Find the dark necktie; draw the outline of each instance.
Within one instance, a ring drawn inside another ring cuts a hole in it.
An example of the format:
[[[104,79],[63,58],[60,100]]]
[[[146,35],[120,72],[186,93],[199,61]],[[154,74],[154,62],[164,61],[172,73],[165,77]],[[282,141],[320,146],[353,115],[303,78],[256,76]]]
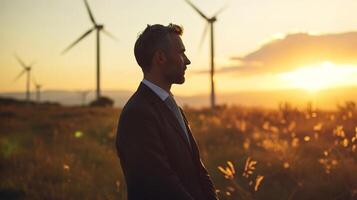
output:
[[[174,96],[169,95],[166,99],[165,102],[168,106],[172,112],[173,112],[179,123],[184,131],[185,136],[191,148],[191,145],[188,134],[184,121],[183,117],[173,97]]]

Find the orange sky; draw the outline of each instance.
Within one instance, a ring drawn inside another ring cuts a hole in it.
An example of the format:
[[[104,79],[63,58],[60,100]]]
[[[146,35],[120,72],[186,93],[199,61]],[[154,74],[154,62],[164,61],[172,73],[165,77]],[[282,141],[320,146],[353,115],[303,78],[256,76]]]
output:
[[[308,63],[292,68],[285,63],[284,58],[289,58],[294,52],[287,54],[276,53],[274,58],[279,70],[266,59],[272,53],[262,48],[274,39],[283,38],[289,33],[306,32],[322,35],[335,34],[333,38],[342,38],[336,33],[352,32],[357,26],[355,21],[356,15],[357,1],[345,0],[332,0],[328,1],[316,0],[270,0],[266,1],[248,0],[221,1],[217,0],[192,0],[201,10],[209,16],[228,3],[227,9],[219,16],[215,27],[216,63],[218,71],[226,69],[234,69],[228,72],[216,74],[217,93],[223,92],[293,88],[299,87],[312,91],[327,87],[350,85],[357,85],[354,57],[342,62],[335,58],[328,57],[320,62]],[[0,2],[0,71],[0,92],[21,91],[25,90],[25,76],[14,82],[13,80],[22,69],[12,54],[17,53],[26,63],[35,62],[33,73],[36,80],[44,85],[44,89],[60,89],[71,90],[95,88],[95,34],[91,34],[66,54],[61,56],[61,51],[92,26],[82,0],[6,0]],[[147,0],[122,2],[115,0],[88,0],[97,21],[104,24],[119,40],[114,41],[103,35],[101,49],[102,85],[103,89],[115,89],[134,90],[142,77],[140,69],[136,64],[133,52],[133,45],[138,34],[148,24],[158,23],[167,24],[171,22],[183,25],[185,29],[183,39],[192,64],[188,70],[185,85],[172,87],[175,93],[181,95],[207,94],[209,90],[208,74],[196,72],[205,71],[209,68],[208,36],[200,50],[199,42],[206,23],[182,0]],[[264,70],[260,68],[256,71],[251,67],[244,73],[237,66],[243,67],[253,58],[263,59]],[[334,75],[339,74],[338,80],[328,81],[322,78]],[[278,49],[284,52],[289,48],[281,44]],[[313,78],[314,75],[322,72],[329,75]],[[314,57],[315,52],[326,47],[322,47],[307,55]],[[230,57],[246,58],[239,62]],[[264,53],[265,57],[255,55],[254,52]],[[310,70],[301,71],[297,68],[310,68]],[[324,63],[329,63],[330,68],[326,69]],[[353,36],[349,41],[357,41]],[[324,39],[318,44],[325,44]]]

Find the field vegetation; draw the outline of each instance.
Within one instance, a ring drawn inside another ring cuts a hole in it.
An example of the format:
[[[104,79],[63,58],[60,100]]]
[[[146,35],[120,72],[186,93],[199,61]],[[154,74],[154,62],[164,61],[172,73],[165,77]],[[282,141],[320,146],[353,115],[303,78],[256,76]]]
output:
[[[216,186],[220,199],[283,199],[357,199],[357,116],[356,103],[347,102],[343,105],[339,105],[335,111],[325,111],[314,109],[311,105],[298,109],[287,103],[283,103],[276,109],[267,109],[221,106],[213,112],[208,109],[184,108],[194,135],[198,143],[202,158]],[[125,184],[115,148],[115,140],[117,124],[120,109],[112,108],[68,107],[48,105],[0,105],[0,199],[126,199]]]

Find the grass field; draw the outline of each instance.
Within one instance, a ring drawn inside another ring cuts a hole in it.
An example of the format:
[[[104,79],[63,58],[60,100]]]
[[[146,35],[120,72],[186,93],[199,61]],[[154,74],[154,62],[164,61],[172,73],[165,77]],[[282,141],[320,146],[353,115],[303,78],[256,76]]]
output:
[[[325,111],[315,110],[308,106],[304,109],[297,109],[284,103],[275,110],[239,107],[221,107],[214,112],[207,109],[194,109],[186,107],[185,112],[190,122],[190,126],[198,143],[202,158],[211,175],[221,199],[304,199],[357,199],[357,113],[356,106],[352,101],[338,107],[336,111]],[[0,105],[0,199],[125,199],[125,184],[114,144],[118,117],[121,109],[105,108],[43,106],[26,106]]]

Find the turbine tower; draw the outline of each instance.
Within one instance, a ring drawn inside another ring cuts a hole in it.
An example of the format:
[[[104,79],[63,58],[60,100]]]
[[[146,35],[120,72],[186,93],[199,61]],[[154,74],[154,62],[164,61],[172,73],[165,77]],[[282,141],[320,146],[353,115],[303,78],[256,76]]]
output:
[[[65,49],[62,52],[62,54],[66,53],[69,50],[87,36],[93,31],[95,30],[96,32],[96,82],[96,98],[99,99],[101,95],[100,78],[100,33],[102,32],[108,36],[115,40],[116,38],[109,32],[104,29],[104,25],[102,24],[98,24],[94,18],[94,17],[91,11],[88,3],[87,0],[84,0],[85,5],[89,15],[89,17],[93,25],[93,27],[92,27]]]
[[[26,65],[17,55],[14,55],[16,59],[22,67],[23,69],[19,74],[14,80],[15,81],[19,79],[22,75],[26,73],[27,77],[26,84],[26,90],[25,94],[26,100],[28,103],[30,100],[30,88],[31,72],[31,68],[34,63],[33,61],[30,65]]]
[[[92,91],[88,90],[84,90],[86,91],[77,91],[80,96],[81,96],[82,106],[85,106],[86,102],[86,99],[87,95]]]
[[[40,103],[41,99],[41,91],[42,85],[36,82],[36,81],[33,77],[32,81],[33,79],[33,83],[36,89],[36,102],[39,103]]]
[[[223,11],[226,7],[227,6],[223,7],[214,14],[213,17],[208,17],[195,6],[191,1],[187,0],[185,0],[187,4],[193,8],[199,15],[207,21],[207,24],[204,31],[204,35],[203,36],[205,35],[208,27],[209,25],[210,31],[210,75],[211,87],[211,91],[210,98],[211,108],[214,109],[216,105],[215,91],[214,76],[214,21],[215,23],[217,19],[217,15]],[[200,40],[203,41],[203,38]]]

